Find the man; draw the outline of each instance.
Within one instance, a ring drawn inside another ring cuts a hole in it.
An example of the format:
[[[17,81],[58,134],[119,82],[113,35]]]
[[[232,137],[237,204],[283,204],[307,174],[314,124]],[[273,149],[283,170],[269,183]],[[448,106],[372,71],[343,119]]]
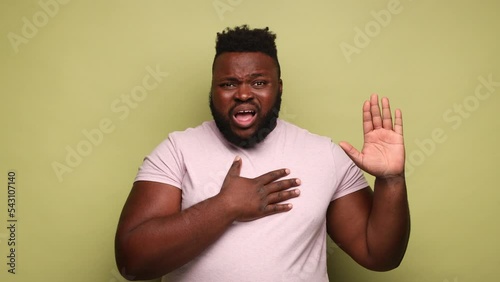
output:
[[[383,271],[397,267],[402,260],[408,242],[410,222],[404,175],[404,149],[401,111],[396,110],[393,123],[388,99],[383,97],[381,111],[377,95],[373,95],[363,106],[364,145],[361,153],[347,143],[333,144],[330,139],[312,134],[278,118],[283,84],[281,79],[274,34],[267,29],[251,29],[241,26],[218,33],[212,72],[210,107],[214,120],[182,132],[174,132],[144,160],[121,216],[116,235],[116,257],[119,270],[128,279],[151,279],[163,276],[170,281],[328,281],[326,265],[326,233],[358,263],[369,269]],[[377,177],[372,191],[359,168]]]

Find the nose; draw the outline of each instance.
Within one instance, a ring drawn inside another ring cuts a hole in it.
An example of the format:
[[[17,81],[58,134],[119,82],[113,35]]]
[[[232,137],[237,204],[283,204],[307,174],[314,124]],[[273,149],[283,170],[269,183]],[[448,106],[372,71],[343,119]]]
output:
[[[235,94],[235,100],[241,101],[244,102],[253,99],[253,94],[252,89],[249,84],[243,83],[238,88]]]

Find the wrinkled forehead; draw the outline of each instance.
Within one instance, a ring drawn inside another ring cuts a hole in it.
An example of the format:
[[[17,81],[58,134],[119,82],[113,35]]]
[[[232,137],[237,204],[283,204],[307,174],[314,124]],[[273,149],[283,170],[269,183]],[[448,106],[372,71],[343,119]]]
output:
[[[234,74],[240,75],[254,73],[256,72],[270,74],[278,74],[278,68],[274,59],[268,55],[260,52],[226,52],[217,56],[214,60],[212,71],[214,76]]]

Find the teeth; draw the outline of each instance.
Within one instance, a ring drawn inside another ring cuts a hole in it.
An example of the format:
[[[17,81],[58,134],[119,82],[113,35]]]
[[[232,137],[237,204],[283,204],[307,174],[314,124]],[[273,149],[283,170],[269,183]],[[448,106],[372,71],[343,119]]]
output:
[[[252,114],[255,112],[250,110],[246,110],[244,111],[238,111],[237,115],[238,114],[247,114],[248,113]]]

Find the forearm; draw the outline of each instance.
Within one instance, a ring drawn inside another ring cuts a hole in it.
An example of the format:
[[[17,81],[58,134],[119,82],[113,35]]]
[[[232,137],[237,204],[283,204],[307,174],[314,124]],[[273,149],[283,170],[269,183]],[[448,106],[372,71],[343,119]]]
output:
[[[375,264],[374,267],[377,270],[389,270],[398,266],[402,259],[406,250],[410,232],[410,219],[408,202],[407,197],[406,185],[404,177],[394,177],[389,179],[377,178],[375,182],[373,203],[367,227],[367,246],[369,255]]]
[[[221,198],[216,196],[199,203],[181,212],[164,217],[151,219],[130,230],[117,244],[117,258],[121,273],[129,279],[150,279],[159,277],[179,267],[193,259],[220,237],[232,223],[234,219]]]

